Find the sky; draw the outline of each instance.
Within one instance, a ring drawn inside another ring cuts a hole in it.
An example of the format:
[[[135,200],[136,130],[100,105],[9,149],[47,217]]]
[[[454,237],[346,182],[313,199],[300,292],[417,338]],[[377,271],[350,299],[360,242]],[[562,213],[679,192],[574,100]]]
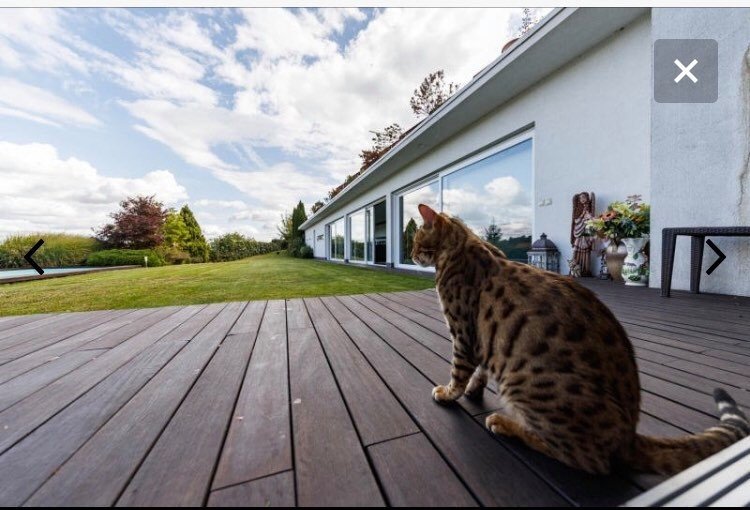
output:
[[[463,85],[498,56],[504,43],[518,33],[522,9],[279,9],[29,9],[4,9],[0,32],[0,239],[14,233],[58,231],[87,234],[106,223],[122,199],[134,195],[154,195],[168,207],[190,206],[208,238],[235,231],[264,241],[276,237],[281,215],[302,200],[308,208],[360,166],[358,153],[371,145],[372,131],[396,122],[406,129],[418,121],[409,108],[410,95],[428,73],[443,68],[448,81]]]

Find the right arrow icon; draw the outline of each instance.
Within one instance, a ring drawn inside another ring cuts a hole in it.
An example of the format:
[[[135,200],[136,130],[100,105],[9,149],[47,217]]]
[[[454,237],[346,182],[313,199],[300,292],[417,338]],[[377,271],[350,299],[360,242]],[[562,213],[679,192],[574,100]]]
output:
[[[709,275],[725,260],[726,256],[710,239],[706,240],[706,244],[717,254],[719,258],[710,266],[706,272],[707,275]]]

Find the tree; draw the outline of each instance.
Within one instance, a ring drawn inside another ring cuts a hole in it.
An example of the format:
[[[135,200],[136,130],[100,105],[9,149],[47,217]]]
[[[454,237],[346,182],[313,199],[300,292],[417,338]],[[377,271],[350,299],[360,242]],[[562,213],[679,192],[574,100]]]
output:
[[[188,232],[188,237],[184,247],[193,259],[201,262],[205,262],[209,261],[210,255],[210,248],[203,235],[201,228],[189,207],[186,205],[180,209],[180,214]]]
[[[374,135],[372,139],[373,145],[370,149],[361,150],[360,156],[362,163],[360,170],[355,176],[359,175],[376,161],[391,148],[394,144],[400,140],[403,135],[403,131],[399,124],[394,123],[384,128],[382,131],[369,131]]]
[[[486,241],[495,246],[499,247],[501,242],[502,234],[501,228],[495,223],[495,218],[493,217],[491,222],[488,227],[483,228],[483,236]]]
[[[189,238],[189,231],[180,213],[172,209],[170,209],[164,223],[163,231],[164,239],[164,245],[169,248],[176,248],[181,250],[185,249]]]
[[[295,257],[300,255],[299,249],[305,244],[304,233],[299,227],[307,220],[307,216],[303,202],[299,201],[296,207],[288,214],[283,214],[278,230],[286,244],[288,254]]]
[[[108,247],[113,248],[141,249],[154,248],[162,244],[164,239],[163,226],[168,213],[160,202],[153,196],[142,196],[130,197],[120,202],[121,210],[110,215],[114,222],[106,225],[96,232],[96,237]]]
[[[532,8],[524,8],[522,13],[521,24],[518,33],[518,37],[523,36],[527,32],[539,21],[538,18],[532,17]]]
[[[417,117],[427,116],[431,114],[447,100],[460,86],[454,83],[446,84],[444,80],[444,70],[438,70],[425,77],[420,86],[415,90],[410,102],[411,109]]]
[[[314,214],[324,206],[324,202],[320,200],[317,200],[311,207],[311,213]]]
[[[418,226],[414,218],[410,218],[405,227],[404,226],[403,241],[403,254],[406,259],[411,260],[411,255],[413,244],[414,237],[418,229]]]

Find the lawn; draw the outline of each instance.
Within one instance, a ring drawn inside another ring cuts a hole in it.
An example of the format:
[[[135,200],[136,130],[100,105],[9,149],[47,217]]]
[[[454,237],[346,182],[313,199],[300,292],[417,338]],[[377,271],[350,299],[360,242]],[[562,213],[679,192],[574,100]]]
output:
[[[102,272],[46,280],[0,285],[0,316],[52,312],[151,307],[235,301],[399,291],[425,289],[434,285],[433,279],[354,266],[299,259],[274,254],[270,254],[232,262],[183,265]]]

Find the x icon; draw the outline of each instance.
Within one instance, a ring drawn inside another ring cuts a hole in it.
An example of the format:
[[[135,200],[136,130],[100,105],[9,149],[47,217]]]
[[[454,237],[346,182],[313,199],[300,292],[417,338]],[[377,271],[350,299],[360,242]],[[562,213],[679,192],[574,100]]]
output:
[[[683,77],[687,76],[693,83],[697,83],[698,79],[689,71],[699,62],[694,58],[688,66],[684,66],[680,60],[676,59],[674,63],[677,67],[681,69],[680,73],[674,80],[675,83],[679,83]]]

